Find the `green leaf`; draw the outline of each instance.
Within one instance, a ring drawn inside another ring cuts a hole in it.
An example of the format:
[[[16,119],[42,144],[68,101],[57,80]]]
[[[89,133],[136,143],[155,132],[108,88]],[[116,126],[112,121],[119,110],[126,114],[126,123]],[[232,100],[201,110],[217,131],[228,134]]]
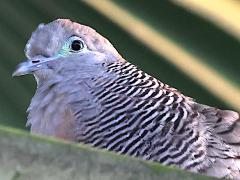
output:
[[[94,180],[118,180],[122,179],[127,180],[155,180],[159,179],[163,180],[173,179],[195,180],[214,179],[209,177],[199,175],[168,167],[163,166],[159,164],[146,162],[141,160],[116,154],[102,150],[97,150],[81,144],[77,145],[54,139],[34,136],[28,134],[22,131],[0,126],[0,179],[9,180],[23,180],[27,179],[42,180],[48,179],[55,180],[70,180],[87,180],[85,179]]]

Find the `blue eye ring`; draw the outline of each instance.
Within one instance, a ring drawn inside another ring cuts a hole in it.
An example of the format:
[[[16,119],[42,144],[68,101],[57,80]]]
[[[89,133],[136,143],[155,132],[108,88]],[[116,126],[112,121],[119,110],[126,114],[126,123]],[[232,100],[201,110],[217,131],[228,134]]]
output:
[[[83,40],[79,37],[74,35],[74,36],[69,37],[62,47],[59,51],[58,54],[62,56],[66,56],[70,54],[68,53],[76,53],[80,52],[86,48],[86,46]]]

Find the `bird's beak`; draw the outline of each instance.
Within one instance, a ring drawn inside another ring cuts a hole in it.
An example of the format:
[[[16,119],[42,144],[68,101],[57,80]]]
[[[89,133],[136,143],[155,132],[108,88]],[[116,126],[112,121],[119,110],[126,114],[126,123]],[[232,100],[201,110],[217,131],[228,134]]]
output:
[[[56,57],[50,58],[40,57],[42,58],[35,58],[31,60],[27,60],[18,64],[15,70],[12,74],[12,76],[19,76],[28,74],[32,74],[33,72],[41,69],[48,68],[47,62],[52,61],[50,60],[56,59]]]
[[[30,73],[32,68],[32,64],[31,61],[27,61],[29,60],[22,62],[18,64],[15,70],[12,74],[12,76],[19,76],[23,75],[28,74]]]

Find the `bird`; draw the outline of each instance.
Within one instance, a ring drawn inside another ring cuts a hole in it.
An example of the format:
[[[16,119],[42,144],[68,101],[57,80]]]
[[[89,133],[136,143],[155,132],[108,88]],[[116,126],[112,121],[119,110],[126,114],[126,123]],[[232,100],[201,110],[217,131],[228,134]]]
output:
[[[238,113],[230,110],[223,110],[198,103],[194,99],[184,95],[176,89],[164,83],[143,71],[123,58],[109,41],[90,27],[72,21],[68,19],[58,19],[46,24],[40,24],[32,34],[25,47],[25,53],[27,60],[18,64],[12,76],[17,76],[33,74],[37,83],[36,91],[27,110],[28,116],[27,120],[31,133],[36,134],[55,137],[78,143],[86,144],[96,148],[104,149],[128,156],[132,156],[143,160],[155,162],[168,166],[172,166],[193,172],[221,178],[240,179],[240,121]]]

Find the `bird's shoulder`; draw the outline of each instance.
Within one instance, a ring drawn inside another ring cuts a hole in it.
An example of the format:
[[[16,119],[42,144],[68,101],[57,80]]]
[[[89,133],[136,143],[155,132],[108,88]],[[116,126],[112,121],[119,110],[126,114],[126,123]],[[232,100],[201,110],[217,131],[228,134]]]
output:
[[[141,101],[145,101],[146,103],[153,102],[152,107],[154,107],[153,104],[156,103],[158,107],[162,106],[166,107],[170,111],[174,111],[180,108],[186,109],[190,108],[190,104],[194,103],[193,99],[184,95],[176,89],[162,82],[156,78],[143,71],[136,66],[126,61],[120,61],[106,65],[105,70],[105,76],[96,78],[95,81],[95,85],[98,89],[102,89],[106,94],[115,94],[119,96],[124,96],[138,102]]]

